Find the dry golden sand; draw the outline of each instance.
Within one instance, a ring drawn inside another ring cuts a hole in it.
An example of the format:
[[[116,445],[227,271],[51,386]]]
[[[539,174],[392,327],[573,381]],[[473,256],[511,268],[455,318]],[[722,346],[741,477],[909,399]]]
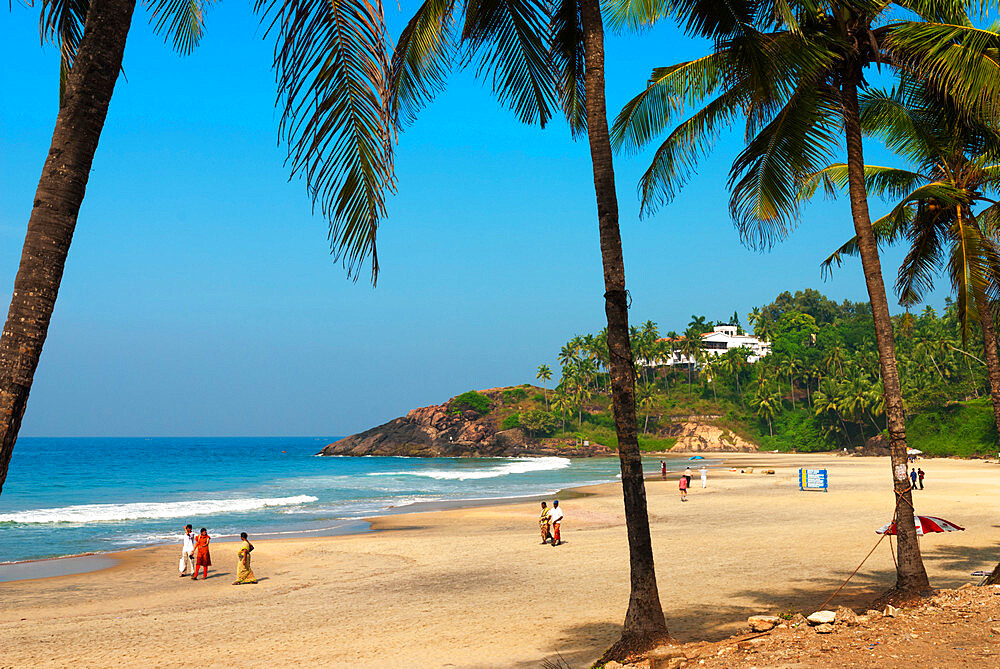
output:
[[[593,495],[565,501],[564,547],[539,546],[535,504],[517,504],[386,517],[374,521],[380,532],[354,536],[260,541],[253,557],[260,584],[234,587],[235,544],[213,543],[213,577],[196,583],[176,577],[177,548],[154,548],[120,553],[121,565],[101,572],[0,584],[0,667],[59,666],[213,667],[217,666],[306,667],[535,667],[558,653],[573,667],[589,665],[617,635],[628,598],[628,560],[620,487],[612,484],[586,489]],[[705,491],[696,479],[687,503],[680,504],[676,480],[648,482],[647,492],[660,593],[671,632],[682,641],[723,638],[744,625],[748,614],[816,609],[857,565],[878,538],[874,531],[892,516],[887,458],[757,454],[728,456],[726,465],[756,468],[752,475],[713,469]],[[1000,537],[999,466],[978,461],[924,460],[927,489],[916,493],[916,510],[964,525],[968,531],[922,538],[925,560],[934,587],[955,587],[970,581],[969,571],[993,567]],[[833,604],[859,605],[891,584],[894,572],[889,550],[881,546]],[[800,465],[830,469],[831,492],[798,492],[797,470]],[[760,468],[776,468],[776,476],[760,475]]]

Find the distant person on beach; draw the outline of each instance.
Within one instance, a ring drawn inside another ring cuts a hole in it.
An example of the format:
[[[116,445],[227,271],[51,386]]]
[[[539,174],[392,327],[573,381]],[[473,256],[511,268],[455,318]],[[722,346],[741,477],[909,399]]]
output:
[[[194,573],[194,566],[193,561],[195,549],[195,541],[196,535],[194,534],[192,525],[189,524],[185,526],[185,533],[182,542],[182,553],[179,564],[180,577],[184,577],[188,575],[188,571]]]
[[[916,489],[917,487],[917,480],[918,476],[916,471],[911,468],[910,474],[911,484],[911,488]]]
[[[204,568],[204,573],[203,580],[207,579],[208,567],[212,565],[209,548],[210,539],[206,528],[201,528],[199,534],[195,540],[195,570],[191,580],[197,580],[199,568]]]
[[[250,554],[254,550],[254,546],[249,542],[247,532],[241,532],[240,537],[243,542],[238,552],[238,557],[237,578],[232,585],[249,584],[256,584],[257,581],[250,566]]]
[[[679,479],[679,489],[682,503],[687,500],[687,493],[689,482],[689,478],[683,474]]]
[[[551,527],[551,516],[550,512],[545,501],[541,501],[541,513],[538,521],[543,545],[547,543],[552,537],[550,529]]]
[[[707,487],[707,469],[704,465],[700,469],[701,486],[703,489]]]
[[[923,480],[924,482],[925,473],[922,468],[918,468],[917,473],[918,480],[919,486],[919,490],[924,488]]]
[[[691,481],[692,477],[692,471],[689,466],[684,469],[684,476],[687,482],[686,488],[690,488]]]
[[[661,461],[661,476],[664,481],[667,477],[666,472],[666,466],[665,461]]]
[[[550,513],[552,528],[552,546],[556,546],[561,544],[561,537],[560,530],[561,522],[564,516],[563,511],[560,509],[558,500],[553,500],[553,507]]]

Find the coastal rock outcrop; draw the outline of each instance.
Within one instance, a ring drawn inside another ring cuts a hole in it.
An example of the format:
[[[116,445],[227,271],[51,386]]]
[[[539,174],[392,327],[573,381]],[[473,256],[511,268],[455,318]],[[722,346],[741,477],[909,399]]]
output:
[[[712,424],[698,421],[688,421],[680,424],[670,431],[669,435],[677,437],[677,443],[669,450],[684,452],[754,452],[758,450],[758,446],[744,439],[730,431]]]
[[[413,409],[404,416],[330,444],[320,451],[320,455],[442,457],[496,457],[541,456],[585,457],[613,455],[614,451],[600,444],[559,443],[552,440],[541,442],[534,440],[521,428],[499,430],[493,417],[470,410],[457,410],[452,406],[453,398],[446,403]],[[479,391],[497,405],[500,401],[501,388]]]

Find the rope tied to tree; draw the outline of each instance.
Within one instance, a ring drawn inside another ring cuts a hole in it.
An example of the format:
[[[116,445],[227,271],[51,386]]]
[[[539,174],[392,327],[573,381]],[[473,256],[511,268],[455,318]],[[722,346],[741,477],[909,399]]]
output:
[[[829,602],[833,600],[836,596],[847,584],[860,569],[867,560],[874,552],[877,547],[886,536],[889,534],[887,533],[881,535],[873,547],[857,567],[837,589],[820,606],[819,609],[823,610]]]

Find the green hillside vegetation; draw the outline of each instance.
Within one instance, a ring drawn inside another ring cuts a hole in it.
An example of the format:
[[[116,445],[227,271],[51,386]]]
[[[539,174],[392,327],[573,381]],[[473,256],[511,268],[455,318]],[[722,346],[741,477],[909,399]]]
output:
[[[887,429],[870,309],[866,303],[835,302],[813,289],[778,295],[772,303],[750,310],[747,321],[754,334],[772,343],[772,353],[755,363],[748,362],[748,349],[732,349],[719,356],[707,356],[700,346],[701,334],[724,322],[742,328],[738,313],[718,323],[693,315],[684,333],[662,332],[651,320],[631,329],[638,381],[636,399],[640,447],[645,451],[667,450],[675,444],[678,426],[690,416],[713,417],[701,420],[725,428],[767,450],[811,452],[858,448]],[[941,315],[928,306],[917,315],[907,312],[894,318],[898,362],[906,405],[909,444],[930,454],[966,456],[996,454],[996,439],[988,396],[985,365],[981,361],[982,339],[978,329],[972,327],[963,342],[954,304],[948,300]],[[559,350],[560,376],[555,388],[547,388],[553,374],[547,365],[539,366],[537,376],[543,387],[529,385],[505,390],[491,416],[499,429],[522,428],[533,437],[568,444],[590,441],[616,448],[617,442],[610,407],[606,332],[576,336]],[[695,366],[664,364],[674,352],[696,357]]]

